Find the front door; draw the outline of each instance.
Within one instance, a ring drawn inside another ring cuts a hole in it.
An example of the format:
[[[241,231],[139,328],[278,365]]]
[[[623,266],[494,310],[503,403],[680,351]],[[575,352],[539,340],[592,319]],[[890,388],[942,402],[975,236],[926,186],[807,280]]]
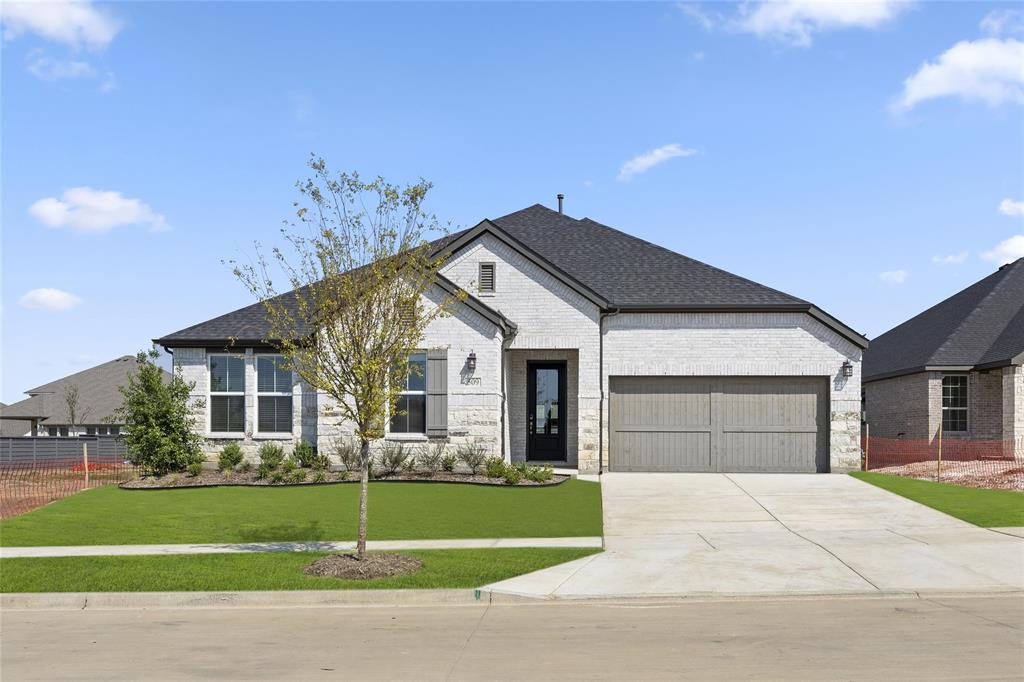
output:
[[[565,409],[566,401],[566,362],[529,362],[527,368],[528,377],[527,386],[527,456],[528,460],[547,461],[566,461]]]

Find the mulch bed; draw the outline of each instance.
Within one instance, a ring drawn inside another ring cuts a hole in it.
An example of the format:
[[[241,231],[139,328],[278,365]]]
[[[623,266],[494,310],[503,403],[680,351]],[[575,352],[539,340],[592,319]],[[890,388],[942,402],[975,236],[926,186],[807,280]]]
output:
[[[259,479],[255,470],[249,472],[205,470],[196,477],[186,473],[168,474],[161,476],[145,476],[121,483],[120,488],[136,490],[228,486],[270,486],[274,487],[304,485],[343,484],[359,484],[359,472],[327,471],[323,481],[313,481],[314,473],[306,469],[306,480],[299,482],[290,480],[274,483],[269,478]],[[549,481],[542,483],[533,482],[524,478],[514,486],[507,485],[501,478],[489,478],[482,474],[475,474],[439,471],[433,474],[422,472],[404,472],[392,475],[378,474],[370,480],[377,482],[425,482],[456,483],[513,487],[541,487],[561,484],[570,477],[563,475],[553,475]]]
[[[975,460],[971,461],[943,461],[941,470],[940,482],[968,487],[1017,491],[1024,491],[1024,463],[1020,460],[1002,461]],[[931,461],[871,469],[872,473],[878,473],[902,476],[923,480],[936,481],[937,467],[936,461]]]
[[[305,567],[303,571],[306,575],[352,580],[366,580],[414,573],[422,568],[422,563],[419,559],[405,555],[381,553],[382,554],[369,554],[361,561],[353,554],[338,554],[326,556]]]

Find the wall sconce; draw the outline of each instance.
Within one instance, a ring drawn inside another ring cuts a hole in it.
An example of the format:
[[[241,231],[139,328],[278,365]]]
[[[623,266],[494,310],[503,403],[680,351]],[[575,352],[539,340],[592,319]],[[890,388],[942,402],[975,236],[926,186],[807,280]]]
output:
[[[477,359],[475,352],[471,351],[467,358],[466,364],[469,371],[471,372],[475,372]]]
[[[842,373],[842,377],[849,378],[853,376],[853,365],[849,360],[845,360],[841,367]]]

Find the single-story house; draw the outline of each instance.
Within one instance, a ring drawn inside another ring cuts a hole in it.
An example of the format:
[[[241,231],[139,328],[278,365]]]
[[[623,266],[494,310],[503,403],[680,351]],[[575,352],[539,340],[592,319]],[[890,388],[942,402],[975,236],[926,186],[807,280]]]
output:
[[[117,423],[114,412],[123,402],[119,387],[126,385],[128,376],[138,368],[136,356],[126,355],[110,361],[25,391],[29,397],[13,404],[0,407],[0,416],[5,426],[4,435],[70,437],[85,435],[118,435],[124,425]],[[67,392],[70,387],[78,390],[77,416],[72,420],[68,410]],[[16,428],[13,424],[21,424],[23,428]],[[166,378],[171,376],[165,372]]]
[[[874,339],[864,358],[864,396],[866,420],[872,437],[933,440],[941,428],[945,437],[1022,443],[1024,434],[1024,257],[1001,267],[997,271]]]
[[[426,304],[457,288],[470,294],[451,315],[433,321],[412,361],[425,371],[412,374],[386,438],[418,444],[444,438],[454,445],[475,441],[509,461],[549,462],[581,471],[738,471],[821,472],[857,469],[860,461],[860,365],[867,339],[809,302],[673,252],[587,218],[577,219],[538,204],[450,235],[434,244],[439,253],[451,253]],[[251,453],[262,440],[307,440],[326,453],[352,430],[340,421],[334,404],[277,367],[278,357],[264,341],[267,329],[263,304],[257,303],[153,340],[166,348],[205,406],[194,415],[210,453],[231,439]]]

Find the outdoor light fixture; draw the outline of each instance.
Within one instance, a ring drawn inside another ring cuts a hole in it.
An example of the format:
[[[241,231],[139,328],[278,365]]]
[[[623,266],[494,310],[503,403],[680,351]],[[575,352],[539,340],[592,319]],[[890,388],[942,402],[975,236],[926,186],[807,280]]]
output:
[[[467,367],[470,372],[474,372],[476,368],[476,356],[475,352],[471,351],[467,358]]]
[[[850,361],[846,360],[841,367],[842,371],[842,377],[849,378],[853,376],[853,366]]]

